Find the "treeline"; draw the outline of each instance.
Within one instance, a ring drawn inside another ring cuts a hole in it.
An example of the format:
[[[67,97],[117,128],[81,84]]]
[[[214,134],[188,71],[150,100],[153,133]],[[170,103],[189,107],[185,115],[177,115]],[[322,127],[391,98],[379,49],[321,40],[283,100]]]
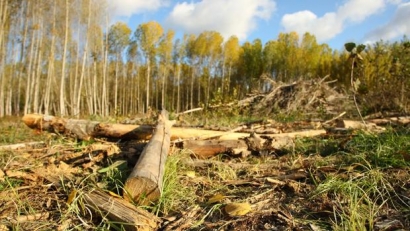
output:
[[[250,93],[270,90],[274,81],[288,82],[301,79],[320,78],[330,74],[330,79],[336,79],[339,85],[349,88],[351,67],[348,52],[331,49],[327,44],[319,44],[313,35],[306,33],[300,37],[295,33],[280,33],[278,37],[263,44],[259,39],[241,44],[236,36],[224,38],[217,31],[205,31],[198,35],[186,34],[181,38],[176,38],[173,30],[165,31],[161,25],[154,21],[141,24],[134,32],[125,24],[120,22],[110,25],[106,4],[100,0],[1,0],[0,8],[0,116],[36,113],[77,116],[88,115],[130,115],[146,112],[150,107],[158,109],[163,107],[176,112],[241,99]],[[360,79],[359,92],[362,96],[363,110],[372,111],[388,109],[406,111],[409,105],[410,67],[410,42],[405,38],[399,42],[392,43],[380,41],[366,48],[362,55],[364,60],[355,67],[355,77]],[[268,76],[272,81],[266,81],[260,76]]]

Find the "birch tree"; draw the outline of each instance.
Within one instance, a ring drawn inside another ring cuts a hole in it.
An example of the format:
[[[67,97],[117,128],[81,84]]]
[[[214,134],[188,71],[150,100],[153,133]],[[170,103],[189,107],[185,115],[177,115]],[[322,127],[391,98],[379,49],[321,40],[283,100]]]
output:
[[[150,106],[150,90],[151,86],[150,85],[151,71],[152,65],[155,61],[155,57],[157,52],[158,43],[160,39],[163,34],[163,29],[160,24],[154,21],[152,21],[139,25],[134,34],[134,35],[139,43],[143,54],[145,58],[146,66],[146,98],[145,113]]]
[[[118,22],[110,27],[108,34],[108,42],[109,50],[110,54],[114,57],[115,65],[115,70],[114,93],[114,109],[116,113],[118,110],[118,82],[120,71],[120,65],[123,66],[122,59],[123,52],[129,43],[130,39],[131,30],[126,24],[122,22]]]

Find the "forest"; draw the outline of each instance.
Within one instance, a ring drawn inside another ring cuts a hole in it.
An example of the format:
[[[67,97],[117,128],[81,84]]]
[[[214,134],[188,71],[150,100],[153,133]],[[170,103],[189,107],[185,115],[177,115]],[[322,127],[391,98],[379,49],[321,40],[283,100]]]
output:
[[[351,87],[351,65],[349,52],[330,48],[327,43],[318,43],[314,35],[307,33],[300,35],[294,32],[281,34],[264,44],[259,40],[241,42],[234,36],[225,39],[218,31],[204,31],[199,34],[185,34],[180,38],[176,38],[175,31],[165,30],[159,23],[152,21],[141,24],[134,31],[122,22],[112,23],[106,4],[95,0],[44,0],[38,1],[16,0],[5,0],[0,2],[0,117],[36,113],[78,117],[91,115],[112,116],[124,116],[147,112],[148,108],[159,109],[163,108],[176,113],[198,107],[206,108],[212,105],[236,101],[256,92],[266,92],[272,89],[272,83],[322,78],[328,75],[330,80],[335,80],[342,91],[348,91]],[[381,41],[368,45],[361,55],[362,59],[354,69],[354,77],[359,80],[358,93],[360,108],[364,114],[387,110],[408,112],[410,91],[410,42],[406,36],[400,41],[391,42]],[[274,82],[264,80],[261,76],[267,76]]]

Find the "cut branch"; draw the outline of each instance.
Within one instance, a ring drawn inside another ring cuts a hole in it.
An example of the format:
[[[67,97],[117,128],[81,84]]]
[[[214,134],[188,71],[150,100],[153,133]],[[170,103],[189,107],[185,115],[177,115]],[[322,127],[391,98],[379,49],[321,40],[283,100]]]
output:
[[[127,230],[133,231],[140,230],[148,231],[153,230],[157,230],[160,219],[154,215],[142,209],[137,207],[122,199],[113,197],[104,192],[100,190],[95,190],[90,192],[83,195],[84,202],[87,207],[91,208],[94,213],[98,214],[103,217],[108,216],[111,221],[115,221],[123,225],[126,231]]]

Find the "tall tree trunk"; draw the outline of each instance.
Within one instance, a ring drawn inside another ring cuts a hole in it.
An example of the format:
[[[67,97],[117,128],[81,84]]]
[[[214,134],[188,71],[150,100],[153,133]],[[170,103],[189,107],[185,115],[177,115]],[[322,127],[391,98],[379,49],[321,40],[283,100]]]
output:
[[[62,63],[62,67],[60,85],[60,92],[59,99],[60,113],[62,117],[66,114],[65,105],[65,84],[66,60],[68,43],[69,29],[69,0],[65,0],[65,11],[66,9],[65,16],[65,27],[66,25],[65,31],[65,35],[63,52]]]
[[[25,55],[25,48],[27,39],[28,29],[28,25],[27,20],[24,20],[28,17],[26,17],[28,10],[29,2],[28,2],[22,5],[23,9],[22,16],[20,19],[24,29],[23,30],[23,34],[21,35],[22,39],[20,50],[19,59],[19,63],[20,65],[19,70],[17,76],[18,85],[17,86],[17,91],[15,99],[15,110],[17,115],[20,115],[21,111],[20,112],[21,97],[22,93],[21,93],[23,73],[24,69],[24,65],[21,65],[23,62]]]
[[[35,113],[40,113],[40,89],[41,81],[40,76],[41,78],[42,58],[43,37],[43,26],[42,22],[39,22],[40,26],[39,31],[38,33],[40,38],[37,41],[37,46],[36,44],[37,52],[37,56],[35,57],[36,61],[36,70],[32,73],[36,76],[32,78],[34,79],[34,93],[33,108]],[[39,21],[43,21],[42,18],[42,12],[40,12],[39,15],[40,18]]]
[[[105,40],[105,44],[103,39],[102,44],[103,51],[102,53],[103,55],[103,65],[102,70],[103,68],[102,88],[101,110],[101,112],[102,116],[108,116],[109,112],[109,108],[107,84],[107,80],[108,60],[108,33],[106,33]],[[106,18],[106,30],[108,27],[108,15]]]
[[[53,10],[52,25],[51,34],[51,38],[50,53],[48,63],[48,68],[46,81],[45,85],[44,106],[44,112],[46,115],[50,114],[50,110],[51,90],[53,80],[55,75],[54,71],[55,71],[54,67],[55,53],[55,39],[56,17],[57,1],[54,1]]]
[[[28,66],[26,74],[26,79],[27,77],[26,84],[25,104],[24,109],[24,114],[32,113],[31,101],[32,93],[32,88],[30,87],[32,84],[32,67],[34,64],[33,65],[34,47],[35,31],[36,30],[32,29],[31,37],[29,54],[28,59]]]
[[[164,64],[164,68],[162,76],[162,80],[161,95],[161,104],[162,108],[160,109],[164,109],[165,107],[165,100],[166,84],[166,78],[167,66],[168,65]]]
[[[81,98],[82,88],[84,80],[85,71],[86,63],[88,52],[88,34],[86,37],[85,45],[83,53],[83,57],[81,71],[78,88],[77,93],[77,94],[75,97],[74,116],[76,116],[78,119],[80,115],[81,103]],[[88,20],[88,28],[89,26],[90,20]],[[90,19],[90,15],[89,13],[89,17]]]
[[[180,85],[181,68],[181,64],[177,64],[177,99],[176,112],[179,113],[181,108],[180,107],[180,96],[181,98],[180,91],[181,91],[180,87],[181,83]]]
[[[8,7],[7,5],[8,1],[1,1],[0,6],[1,19],[0,26],[0,70],[4,70],[0,73],[0,117],[2,117],[6,114],[4,109],[5,105],[5,87],[6,81],[5,68],[6,49],[6,45],[2,45],[7,43],[5,42],[7,34],[5,30],[5,25],[7,17],[7,11]]]
[[[137,68],[137,76],[136,74],[137,82],[137,106],[138,108],[137,113],[141,113],[143,112],[142,107],[143,102],[142,101],[141,87],[141,76],[139,71],[138,70],[138,65]]]
[[[118,82],[119,62],[120,56],[118,53],[117,56],[115,66],[115,71],[114,88],[114,114],[117,114],[118,112]]]
[[[146,84],[146,107],[144,113],[148,112],[148,108],[150,107],[150,77],[150,58],[148,55],[147,60],[147,72],[146,77],[147,75]]]
[[[195,71],[195,67],[191,66],[191,80],[190,95],[190,109],[193,109],[194,107],[193,103],[194,93],[194,85],[195,73],[194,75]]]

